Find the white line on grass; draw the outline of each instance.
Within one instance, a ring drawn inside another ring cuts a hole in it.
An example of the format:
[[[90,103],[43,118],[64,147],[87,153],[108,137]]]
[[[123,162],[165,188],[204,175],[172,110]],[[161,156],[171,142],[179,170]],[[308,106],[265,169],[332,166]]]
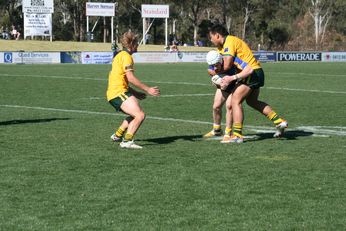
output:
[[[7,77],[15,77],[13,76],[22,77],[27,77],[44,78],[61,79],[82,80],[104,81],[107,81],[106,77],[105,79],[95,78],[78,77],[74,76],[56,76],[36,75],[24,75],[10,74],[6,74],[0,73],[0,76]],[[265,89],[280,90],[292,91],[311,92],[321,93],[340,94],[346,94],[346,92],[342,91],[335,91],[317,90],[301,89],[289,88],[269,87],[264,87]],[[147,81],[143,80],[143,82],[158,84],[170,84],[181,85],[202,86],[211,86],[211,84],[198,83],[184,82],[161,81]],[[170,96],[165,96],[168,97]]]
[[[311,132],[313,136],[324,137],[332,135],[342,136],[346,136],[346,127],[340,126],[302,126],[295,128],[297,132],[301,131],[306,132]],[[59,112],[76,113],[84,114],[101,115],[124,117],[124,115],[115,113],[103,112],[99,112],[82,110],[64,109],[53,108],[37,107],[30,106],[14,105],[0,105],[0,107],[13,108],[18,108],[38,110]],[[152,116],[148,116],[145,118],[155,120],[164,121],[179,122],[197,124],[206,124],[210,125],[213,123],[202,121],[194,120],[190,120],[170,118],[158,117]],[[263,126],[253,126],[249,125],[244,128],[254,131],[258,133],[271,133],[276,129]],[[291,132],[295,132],[292,129]]]
[[[214,96],[214,94],[177,94],[175,95],[160,95],[160,98],[164,98],[179,97],[188,97],[205,96]],[[91,97],[87,98],[83,98],[81,99],[97,100],[105,100],[105,97]],[[150,97],[152,96],[147,96]]]

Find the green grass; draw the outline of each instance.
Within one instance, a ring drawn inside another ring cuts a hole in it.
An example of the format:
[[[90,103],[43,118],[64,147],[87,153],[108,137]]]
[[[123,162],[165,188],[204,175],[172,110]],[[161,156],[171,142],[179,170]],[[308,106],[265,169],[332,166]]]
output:
[[[21,50],[28,51],[54,51],[58,52],[67,51],[111,51],[111,43],[89,42],[82,42],[60,41],[55,41],[51,42],[49,41],[27,40],[4,40],[0,39],[0,51],[17,51]],[[198,52],[202,51],[205,52],[214,48],[210,47],[202,47],[188,46],[190,47],[179,46],[179,50],[189,52]],[[152,45],[140,45],[138,49],[140,51],[164,51],[164,45]]]
[[[346,79],[344,63],[272,63],[263,65],[266,75],[266,84],[261,93],[261,99],[271,104],[275,110],[289,121],[289,128],[284,139],[272,139],[273,123],[245,105],[245,135],[254,137],[241,145],[221,145],[218,140],[202,140],[201,135],[211,129],[211,107],[214,90],[206,74],[206,64],[136,64],[136,75],[146,83],[159,86],[163,95],[159,98],[149,97],[141,103],[148,117],[136,136],[137,143],[144,146],[143,150],[124,150],[109,141],[109,137],[122,119],[104,99],[109,65],[1,65],[0,84],[0,230],[346,230],[346,198],[345,194],[346,162],[345,149],[346,109],[345,105]],[[212,94],[204,96],[178,96],[184,94]]]

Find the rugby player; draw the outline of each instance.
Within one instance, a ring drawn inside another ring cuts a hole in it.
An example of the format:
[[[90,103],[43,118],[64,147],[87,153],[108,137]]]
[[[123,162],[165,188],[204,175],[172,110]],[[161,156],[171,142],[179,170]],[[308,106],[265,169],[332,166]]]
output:
[[[145,93],[137,91],[129,86],[129,83],[153,96],[160,96],[160,91],[158,87],[150,87],[140,81],[134,74],[134,62],[131,55],[137,51],[138,45],[138,40],[136,36],[133,32],[127,32],[122,35],[121,42],[123,49],[114,56],[112,63],[112,69],[109,74],[107,94],[107,99],[112,106],[118,111],[120,111],[128,115],[123,121],[120,126],[110,138],[114,141],[121,141],[120,148],[141,149],[142,147],[134,143],[134,137],[145,118],[145,114],[139,104],[138,99],[143,99],[147,96]]]
[[[217,47],[219,52],[223,55],[224,59],[223,67],[224,71],[231,69],[232,65],[236,65],[236,67],[242,71],[234,75],[229,75],[222,78],[221,84],[221,89],[226,89],[228,85],[234,82],[242,83],[241,84],[237,84],[233,92],[231,103],[232,108],[233,120],[232,136],[230,142],[241,143],[243,142],[243,113],[242,102],[246,99],[247,104],[264,115],[275,124],[276,130],[273,137],[281,137],[288,126],[288,122],[281,117],[266,103],[258,100],[258,98],[260,91],[260,87],[264,86],[264,73],[259,62],[255,58],[251,50],[245,42],[238,37],[229,35],[226,29],[221,25],[216,24],[209,28],[209,36],[212,43]]]
[[[226,125],[224,135],[221,143],[225,143],[229,142],[231,136],[232,128],[232,115],[231,98],[232,92],[235,86],[235,82],[228,85],[226,89],[222,90],[221,91],[220,86],[215,85],[217,89],[214,96],[213,109],[213,127],[211,131],[207,133],[202,137],[209,138],[222,135],[221,125],[222,113],[222,108],[225,103],[226,107]],[[218,58],[212,60],[212,62],[208,62],[209,67],[208,68],[208,73],[211,77],[217,74],[225,74],[232,75],[236,73],[236,69],[235,66],[225,73],[223,70],[223,58],[221,54],[216,51],[210,51],[207,56],[210,55],[214,55]]]

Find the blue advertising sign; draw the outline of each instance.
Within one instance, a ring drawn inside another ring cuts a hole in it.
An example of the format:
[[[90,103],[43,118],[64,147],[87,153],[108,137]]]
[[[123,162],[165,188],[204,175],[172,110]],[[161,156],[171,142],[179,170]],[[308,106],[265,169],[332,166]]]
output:
[[[13,56],[11,52],[5,52],[4,55],[4,63],[12,63],[13,61]]]
[[[254,52],[254,55],[257,60],[264,63],[265,62],[275,62],[276,60],[276,52]]]
[[[81,62],[81,52],[61,52],[61,63],[67,63],[80,64]]]

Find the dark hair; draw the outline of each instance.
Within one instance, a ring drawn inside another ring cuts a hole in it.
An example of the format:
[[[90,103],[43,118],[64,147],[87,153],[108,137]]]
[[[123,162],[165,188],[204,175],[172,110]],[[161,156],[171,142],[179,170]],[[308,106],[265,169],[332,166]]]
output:
[[[211,25],[209,28],[209,32],[213,34],[219,33],[221,36],[226,37],[228,34],[229,36],[229,34],[225,27],[219,24],[213,24],[215,25]]]

